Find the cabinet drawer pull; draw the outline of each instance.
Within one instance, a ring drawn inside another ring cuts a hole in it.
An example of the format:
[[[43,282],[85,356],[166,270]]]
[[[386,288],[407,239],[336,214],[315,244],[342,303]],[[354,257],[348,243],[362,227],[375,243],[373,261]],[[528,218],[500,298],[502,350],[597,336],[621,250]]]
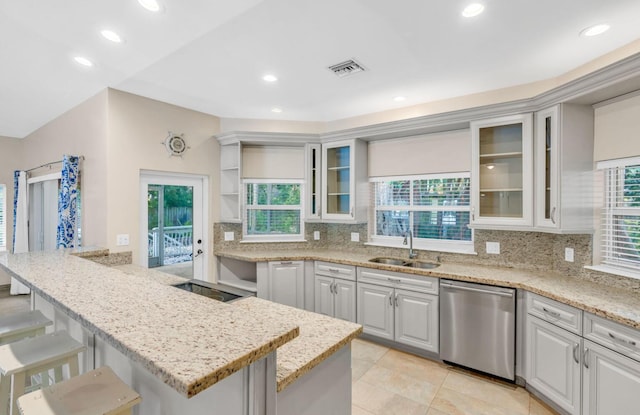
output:
[[[587,348],[585,348],[583,354],[583,359],[584,367],[587,369],[589,369],[588,361],[588,357],[589,349]]]
[[[400,279],[392,278],[388,277],[387,280],[391,282],[400,284],[402,280]]]
[[[292,263],[292,261],[281,261],[280,264],[283,265],[291,265]]]
[[[579,364],[579,359],[578,354],[579,344],[575,344],[573,350],[573,357],[576,364]]]
[[[328,271],[335,273],[339,273],[341,271],[337,268],[328,268]]]
[[[551,316],[559,319],[560,317],[561,319],[561,314],[558,312],[550,310],[545,307],[542,307],[542,310],[547,314]]]
[[[636,342],[632,340],[629,340],[618,337],[613,334],[614,333],[609,332],[608,334],[612,340],[617,341],[621,343],[627,344],[631,346],[636,346]]]

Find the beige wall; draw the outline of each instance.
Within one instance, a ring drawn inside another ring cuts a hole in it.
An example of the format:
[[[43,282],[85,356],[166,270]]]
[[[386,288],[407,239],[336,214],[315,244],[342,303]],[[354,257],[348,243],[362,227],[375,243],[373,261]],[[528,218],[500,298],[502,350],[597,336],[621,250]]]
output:
[[[81,220],[82,226],[83,245],[87,246],[91,245],[102,246],[106,243],[106,181],[107,169],[106,164],[107,94],[105,90],[72,109],[29,135],[23,139],[24,167],[30,168],[61,159],[64,154],[84,156],[81,166],[81,179],[83,212]],[[32,172],[36,174],[50,173],[50,169],[46,168]],[[60,169],[62,165],[56,164],[51,171]]]
[[[213,248],[213,224],[219,217],[217,199],[219,184],[219,143],[212,136],[219,132],[219,121],[217,117],[119,91],[109,89],[109,105],[107,152],[108,177],[106,187],[108,197],[106,201],[107,219],[107,238],[105,246],[113,252],[125,251],[129,250],[133,251],[133,263],[140,263],[140,253],[138,248],[140,239],[140,230],[139,211],[141,202],[139,186],[141,170],[148,170],[202,175],[209,177],[209,246]],[[170,157],[162,143],[170,131],[175,134],[183,134],[189,148],[182,157]],[[130,234],[130,243],[129,247],[120,247],[115,244],[117,234]],[[213,259],[208,269],[212,270]]]

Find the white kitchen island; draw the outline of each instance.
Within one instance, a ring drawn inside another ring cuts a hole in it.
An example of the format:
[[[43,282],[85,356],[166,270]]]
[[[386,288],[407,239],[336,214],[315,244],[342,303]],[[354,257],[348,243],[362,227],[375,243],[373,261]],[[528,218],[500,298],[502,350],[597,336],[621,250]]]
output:
[[[275,304],[257,299],[241,300],[237,305],[213,301],[159,282],[150,276],[132,275],[60,251],[0,256],[0,266],[32,288],[34,307],[42,310],[54,320],[56,330],[65,329],[88,346],[88,352],[82,356],[81,370],[108,365],[144,398],[134,412],[140,414],[210,414],[241,415],[291,413],[284,398],[290,399],[296,388],[287,384],[289,392],[285,395],[276,371],[278,349],[298,337],[301,325],[315,326],[314,313],[309,313],[301,324],[299,316],[274,318],[278,313],[285,317],[290,313]],[[359,325],[331,320],[323,322],[330,328],[326,334],[337,333],[312,347],[300,342],[289,347],[289,355],[298,357],[306,350],[297,367],[288,367],[288,380],[302,378],[299,384],[327,385],[326,402],[341,401],[341,408],[350,408],[350,341],[361,332]],[[348,394],[331,386],[327,379],[337,375],[344,380],[349,374]],[[300,402],[304,397],[294,396],[293,402]],[[287,352],[282,352],[282,360],[287,361]],[[282,397],[279,411],[277,400]]]

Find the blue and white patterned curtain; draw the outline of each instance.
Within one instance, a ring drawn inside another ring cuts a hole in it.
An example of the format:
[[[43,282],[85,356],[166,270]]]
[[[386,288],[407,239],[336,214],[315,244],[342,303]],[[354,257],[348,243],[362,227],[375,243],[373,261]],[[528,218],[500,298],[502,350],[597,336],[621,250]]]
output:
[[[78,187],[79,159],[77,156],[63,155],[60,190],[58,205],[58,216],[57,239],[56,248],[71,248],[77,245],[77,225]]]
[[[17,219],[16,221],[17,215],[18,194],[18,190],[20,173],[19,169],[14,172],[14,187],[13,210],[13,221],[12,244],[12,251],[15,250],[15,243],[16,233]]]

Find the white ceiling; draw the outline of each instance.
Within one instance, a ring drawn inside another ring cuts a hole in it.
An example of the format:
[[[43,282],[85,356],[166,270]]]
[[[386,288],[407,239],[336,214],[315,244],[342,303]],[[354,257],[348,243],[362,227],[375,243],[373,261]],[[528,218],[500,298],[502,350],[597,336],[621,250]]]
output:
[[[595,58],[640,38],[640,0],[481,0],[486,6],[484,14],[468,20],[459,13],[471,0],[159,0],[165,11],[155,15],[141,8],[136,0],[89,1],[85,0],[0,0],[0,136],[23,137],[106,87],[110,87],[223,117],[324,121],[333,120],[536,81],[558,76]],[[339,79],[326,67],[355,57],[368,71]],[[612,28],[600,37],[588,38],[577,36],[582,29],[604,21]],[[102,28],[114,29],[126,39],[122,45],[109,43],[98,34]],[[97,63],[93,68],[82,68],[71,59],[82,54]],[[278,75],[279,81],[270,85],[261,79],[266,72]],[[275,105],[284,109],[280,114],[270,112]],[[407,99],[399,103],[392,99],[401,94]]]

